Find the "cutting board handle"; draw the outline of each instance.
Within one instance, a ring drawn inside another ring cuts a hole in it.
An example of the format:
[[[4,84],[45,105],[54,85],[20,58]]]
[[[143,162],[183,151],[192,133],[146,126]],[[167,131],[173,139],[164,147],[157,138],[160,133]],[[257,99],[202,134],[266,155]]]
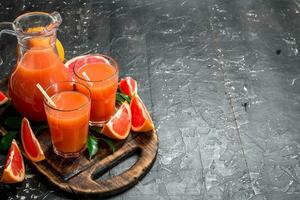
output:
[[[157,139],[157,135],[154,133],[146,135],[142,135],[124,144],[120,149],[96,163],[91,167],[87,170],[81,173],[69,180],[69,184],[70,189],[76,193],[87,194],[91,195],[94,194],[101,194],[101,196],[108,196],[116,194],[121,192],[131,187],[137,183],[139,179],[143,177],[147,173],[151,167],[156,156],[158,146]],[[127,170],[120,174],[105,180],[99,179],[97,178],[121,162],[132,156],[134,154],[138,154],[138,160]]]

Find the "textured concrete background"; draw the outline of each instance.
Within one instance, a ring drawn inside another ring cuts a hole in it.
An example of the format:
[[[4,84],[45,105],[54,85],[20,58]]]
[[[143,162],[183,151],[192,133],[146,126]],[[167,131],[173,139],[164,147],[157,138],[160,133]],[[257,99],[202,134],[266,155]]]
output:
[[[177,199],[218,200],[300,200],[300,163],[299,159],[300,139],[300,76],[298,44],[300,39],[300,0],[152,0],[54,1],[43,2],[31,0],[27,1],[3,0],[0,4],[0,21],[11,21],[17,16],[27,11],[59,11],[64,19],[57,35],[65,47],[67,59],[81,54],[101,52],[112,56],[120,63],[121,77],[128,74],[138,80],[139,92],[152,115],[156,126],[160,142],[160,147],[155,165],[146,177],[130,190],[110,199],[121,200],[173,200]],[[10,199],[72,199],[76,198],[56,190],[28,167],[26,180],[23,185],[16,189],[1,188],[1,194]],[[3,36],[0,41],[0,54],[5,62],[0,69],[0,77],[6,76],[15,62],[15,39],[10,36]],[[109,172],[106,177],[116,174],[131,165],[127,162]],[[5,155],[1,155],[1,169]]]

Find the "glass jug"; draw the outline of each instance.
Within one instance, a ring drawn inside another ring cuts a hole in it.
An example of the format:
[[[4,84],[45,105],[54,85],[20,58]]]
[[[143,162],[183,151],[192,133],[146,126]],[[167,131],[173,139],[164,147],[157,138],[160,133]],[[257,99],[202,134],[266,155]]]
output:
[[[61,15],[57,12],[50,13],[40,12],[30,12],[17,17],[12,23],[8,22],[4,22],[0,23],[0,35],[3,33],[11,34],[16,36],[18,41],[17,52],[17,63],[10,77],[8,87],[9,91],[9,95],[16,110],[29,119],[35,121],[45,121],[46,119],[43,102],[43,98],[41,92],[37,89],[36,84],[39,83],[42,87],[46,88],[52,83],[60,81],[66,81],[72,79],[58,55],[55,43],[56,43],[56,32],[61,22]]]

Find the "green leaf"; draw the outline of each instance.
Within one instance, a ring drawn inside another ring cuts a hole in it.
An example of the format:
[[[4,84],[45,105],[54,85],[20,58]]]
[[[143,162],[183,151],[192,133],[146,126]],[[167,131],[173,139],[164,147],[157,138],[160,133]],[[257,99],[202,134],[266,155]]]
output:
[[[115,146],[113,142],[109,139],[103,136],[100,128],[98,127],[96,127],[90,126],[90,129],[95,132],[99,134],[99,136],[97,137],[93,136],[89,136],[92,137],[97,140],[97,139],[100,140],[101,140],[107,144],[113,153],[115,152]]]
[[[121,93],[117,92],[116,95],[116,99],[118,103],[122,104],[125,100],[121,95]]]
[[[20,129],[21,125],[22,119],[21,117],[14,116],[10,116],[4,119],[4,123],[10,128],[15,129]]]
[[[109,147],[114,154],[115,151],[115,146],[113,142],[109,139],[108,138],[100,137],[99,139],[105,142]]]
[[[10,148],[12,140],[17,136],[18,132],[16,131],[10,131],[12,132],[8,132],[5,136],[1,138],[0,145],[0,150],[5,151],[6,151]]]
[[[123,97],[121,98],[124,98],[130,105],[131,99],[128,95],[121,93],[119,94]]]
[[[131,99],[128,95],[127,95],[123,93],[119,92],[116,93],[116,98],[117,102],[121,104],[125,101],[127,101],[130,105]]]
[[[98,152],[99,148],[98,141],[96,137],[89,135],[87,145],[89,155],[89,159],[90,159]]]

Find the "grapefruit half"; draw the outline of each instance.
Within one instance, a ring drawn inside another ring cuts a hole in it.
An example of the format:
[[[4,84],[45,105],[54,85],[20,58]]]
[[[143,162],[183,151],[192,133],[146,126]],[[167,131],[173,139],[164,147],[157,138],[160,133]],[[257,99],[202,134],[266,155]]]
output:
[[[119,108],[117,111],[111,118],[104,126],[102,130],[102,133],[106,136],[113,139],[122,140],[126,138],[129,134],[131,126],[131,113],[129,104],[125,101]]]
[[[25,168],[23,158],[19,148],[15,140],[13,139],[12,143],[7,155],[4,167],[4,169],[0,182],[7,183],[14,183],[21,182],[24,180],[25,176]]]
[[[71,75],[73,75],[73,70],[76,64],[77,68],[79,66],[81,66],[87,63],[96,63],[94,62],[101,63],[105,63],[110,64],[108,60],[104,57],[99,55],[95,55],[89,54],[91,55],[87,55],[79,56],[75,57],[69,60],[65,63],[65,66],[68,70]]]
[[[27,118],[23,118],[21,128],[21,136],[23,147],[27,157],[32,161],[37,162],[41,161],[45,159],[44,153],[40,145],[40,144],[36,138],[30,126],[30,124]]]
[[[147,132],[154,129],[154,125],[150,115],[148,112],[146,107],[139,96],[135,94],[131,100],[130,106],[132,117],[132,130],[136,132]]]
[[[137,84],[136,80],[135,80],[131,77],[124,77],[126,78],[122,78],[119,83],[119,88],[121,91],[123,93],[127,95],[131,98],[136,94],[137,94]]]

